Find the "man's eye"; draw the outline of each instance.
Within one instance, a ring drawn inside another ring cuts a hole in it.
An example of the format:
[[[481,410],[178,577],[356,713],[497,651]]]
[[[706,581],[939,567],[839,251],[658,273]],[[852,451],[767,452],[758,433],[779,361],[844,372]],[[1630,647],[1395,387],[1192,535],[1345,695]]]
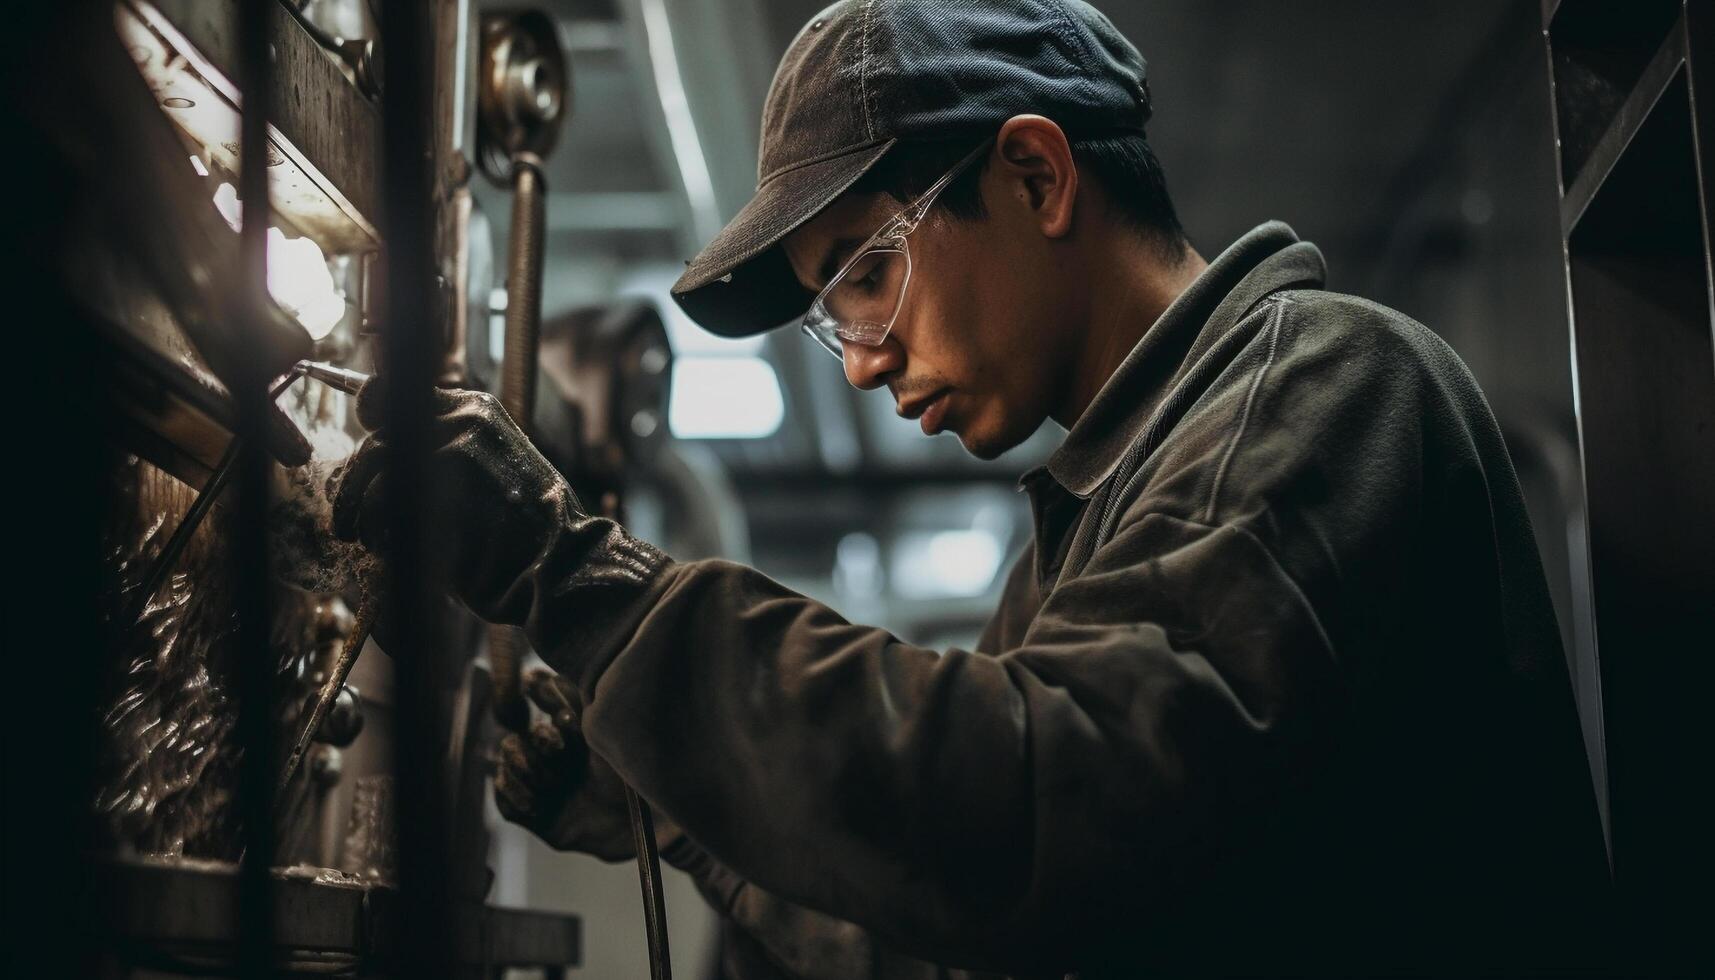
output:
[[[875,289],[881,282],[886,257],[886,253],[872,253],[865,256],[856,263],[847,274],[846,279],[855,286],[866,291]]]

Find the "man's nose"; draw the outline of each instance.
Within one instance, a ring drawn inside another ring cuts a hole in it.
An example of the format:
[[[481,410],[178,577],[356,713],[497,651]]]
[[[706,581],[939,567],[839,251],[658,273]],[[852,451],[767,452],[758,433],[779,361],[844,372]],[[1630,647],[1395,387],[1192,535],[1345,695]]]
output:
[[[863,390],[870,390],[886,385],[888,376],[902,369],[904,364],[904,350],[899,341],[891,334],[884,338],[880,345],[870,346],[854,343],[843,343],[843,361],[845,373],[849,383],[854,387]]]

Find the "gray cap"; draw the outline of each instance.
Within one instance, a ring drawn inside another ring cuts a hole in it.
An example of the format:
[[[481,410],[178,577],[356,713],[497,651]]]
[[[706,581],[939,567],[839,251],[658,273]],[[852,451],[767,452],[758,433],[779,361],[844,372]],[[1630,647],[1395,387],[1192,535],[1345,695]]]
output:
[[[1072,134],[1143,129],[1151,113],[1144,58],[1104,15],[1081,0],[840,0],[814,17],[792,41],[776,72],[764,106],[758,186],[753,198],[700,252],[671,290],[690,318],[716,334],[735,337],[764,332],[803,314],[813,298],[794,277],[779,242],[839,197],[901,140],[979,139],[993,134],[1005,120],[1022,113],[1044,114]]]

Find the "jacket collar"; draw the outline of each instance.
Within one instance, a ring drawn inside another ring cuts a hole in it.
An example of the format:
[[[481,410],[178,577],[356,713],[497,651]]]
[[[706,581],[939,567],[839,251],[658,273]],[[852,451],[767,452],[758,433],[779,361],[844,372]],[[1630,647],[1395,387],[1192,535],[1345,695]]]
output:
[[[1061,486],[1081,498],[1087,498],[1112,475],[1127,447],[1137,440],[1184,372],[1212,345],[1267,295],[1290,286],[1321,287],[1326,277],[1325,263],[1318,248],[1303,241],[1283,222],[1271,221],[1256,227],[1225,250],[1164,312],[1112,374],[1044,467]],[[1021,486],[1037,477],[1041,470],[1026,475]]]

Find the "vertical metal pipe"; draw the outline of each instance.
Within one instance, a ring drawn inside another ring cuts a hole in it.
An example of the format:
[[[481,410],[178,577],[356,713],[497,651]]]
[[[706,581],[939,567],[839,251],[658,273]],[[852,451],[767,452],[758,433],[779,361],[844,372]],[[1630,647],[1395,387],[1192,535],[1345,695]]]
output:
[[[268,380],[262,365],[240,366],[231,393],[236,404],[238,455],[236,466],[236,516],[231,551],[236,588],[237,644],[233,661],[238,693],[237,733],[243,749],[238,788],[238,806],[243,828],[244,851],[240,870],[238,975],[262,978],[271,973],[273,908],[270,875],[275,841],[271,774],[274,764],[272,687],[275,672],[269,640],[266,544],[268,469],[265,438]],[[241,250],[246,286],[245,312],[259,324],[268,299],[266,237],[269,220],[268,159],[271,57],[268,30],[270,0],[242,0],[237,9],[240,86],[242,95],[240,193],[242,204]]]
[[[438,725],[438,690],[443,674],[440,632],[428,622],[440,608],[433,600],[443,576],[432,566],[435,556],[425,537],[434,496],[444,490],[428,482],[431,388],[441,348],[434,289],[434,242],[429,171],[431,88],[428,32],[435,5],[415,0],[384,0],[381,22],[386,49],[383,115],[383,232],[387,261],[380,358],[381,373],[389,379],[383,422],[394,450],[386,485],[422,491],[390,494],[386,562],[390,570],[382,615],[394,626],[390,637],[397,669],[394,770],[396,775],[399,907],[394,975],[404,977],[444,976],[453,972],[450,921],[442,725]]]
[[[545,219],[545,185],[538,156],[522,151],[513,158],[513,203],[506,278],[507,300],[499,398],[510,417],[527,434],[531,433],[539,351]],[[507,626],[491,626],[488,631],[488,650],[493,682],[494,716],[509,730],[521,731],[528,726],[529,709],[523,692],[521,663],[528,646],[520,631]]]
[[[508,244],[507,301],[504,324],[504,348],[499,397],[508,414],[527,434],[531,428],[538,360],[545,242],[545,186],[539,157],[524,151],[514,158],[512,218]]]

